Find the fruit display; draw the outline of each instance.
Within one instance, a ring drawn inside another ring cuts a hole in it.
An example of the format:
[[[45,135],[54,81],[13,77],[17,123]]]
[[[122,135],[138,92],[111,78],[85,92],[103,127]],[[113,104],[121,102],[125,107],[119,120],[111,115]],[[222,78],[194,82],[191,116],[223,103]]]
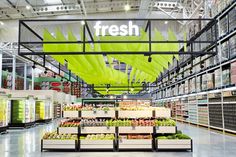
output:
[[[187,135],[183,134],[181,131],[177,131],[177,133],[172,135],[164,136],[159,136],[156,138],[160,140],[163,139],[163,140],[166,139],[164,140],[169,139],[192,139]]]
[[[62,127],[79,127],[80,126],[80,122],[77,120],[71,120],[69,121],[61,122],[59,126]]]
[[[82,105],[80,104],[70,104],[72,105],[67,105],[63,107],[63,111],[81,111],[82,107]]]
[[[101,111],[105,111],[114,110],[114,103],[113,106],[110,104],[106,105],[108,104],[101,104],[97,105],[93,104],[87,104],[83,106],[82,110],[85,111],[98,111],[96,110]]]
[[[165,119],[161,120],[155,120],[155,125],[158,126],[176,126],[176,122],[174,120],[170,119]]]
[[[106,126],[106,119],[81,119],[80,123],[81,127],[92,126]]]
[[[106,120],[106,126],[135,126],[133,127],[138,126],[154,126],[155,124],[154,120],[139,119],[135,120],[130,120],[126,119],[122,120],[114,120],[110,119],[112,120]]]
[[[120,138],[118,139],[152,139],[152,135],[122,135],[118,137]]]
[[[55,139],[60,140],[77,140],[77,138],[78,140],[77,135],[67,134],[58,134],[55,132],[47,132],[49,133],[45,133],[43,137],[43,139],[50,140],[57,140]]]
[[[119,103],[119,109],[122,110],[136,111],[145,110],[152,109],[150,110],[154,109],[151,107],[150,101],[122,101],[120,102]]]
[[[86,136],[80,136],[80,140],[114,140],[115,138],[114,134],[89,134]]]

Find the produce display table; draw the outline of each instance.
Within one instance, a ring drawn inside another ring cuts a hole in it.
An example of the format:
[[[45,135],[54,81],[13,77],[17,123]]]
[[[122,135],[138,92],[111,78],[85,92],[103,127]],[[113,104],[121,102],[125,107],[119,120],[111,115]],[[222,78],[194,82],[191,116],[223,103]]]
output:
[[[142,149],[150,149],[150,151],[153,147],[153,144],[152,139],[122,139],[118,140],[118,150],[124,150],[135,149],[133,150]]]
[[[95,150],[115,150],[115,140],[80,140],[80,150],[86,150],[90,149]]]
[[[55,140],[49,139],[51,140],[47,140],[43,139],[45,140],[41,140],[41,151],[46,150],[72,150],[77,151],[78,149],[78,141],[76,140],[61,140],[57,139]]]
[[[156,142],[156,148],[157,152],[159,150],[191,150],[192,152],[193,148],[192,143],[192,139],[161,139],[157,139]]]

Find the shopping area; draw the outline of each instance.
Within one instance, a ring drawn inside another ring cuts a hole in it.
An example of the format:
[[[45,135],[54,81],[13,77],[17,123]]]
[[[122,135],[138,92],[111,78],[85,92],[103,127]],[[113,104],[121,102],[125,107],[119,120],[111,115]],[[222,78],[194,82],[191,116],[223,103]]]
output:
[[[103,0],[99,1],[89,0],[17,0],[2,0],[0,4],[0,120],[0,156],[8,157],[23,156],[47,157],[60,156],[131,156],[165,156],[196,157],[200,156],[231,157],[236,153],[236,5],[236,0],[213,1],[209,0],[169,1],[153,0]]]

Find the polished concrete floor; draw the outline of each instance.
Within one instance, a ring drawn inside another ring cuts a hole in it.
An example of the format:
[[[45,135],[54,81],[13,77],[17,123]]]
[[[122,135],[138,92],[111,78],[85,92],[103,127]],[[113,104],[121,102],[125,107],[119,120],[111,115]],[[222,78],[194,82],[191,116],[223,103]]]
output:
[[[0,157],[61,157],[59,156],[68,157],[106,157],[143,157],[236,157],[236,136],[225,135],[211,131],[186,124],[178,123],[178,129],[189,135],[193,138],[194,146],[193,144],[194,149],[193,152],[46,152],[40,153],[40,140],[44,132],[55,130],[57,126],[57,122],[52,123],[43,125],[39,125],[33,128],[22,130],[11,130],[8,134],[0,135]]]

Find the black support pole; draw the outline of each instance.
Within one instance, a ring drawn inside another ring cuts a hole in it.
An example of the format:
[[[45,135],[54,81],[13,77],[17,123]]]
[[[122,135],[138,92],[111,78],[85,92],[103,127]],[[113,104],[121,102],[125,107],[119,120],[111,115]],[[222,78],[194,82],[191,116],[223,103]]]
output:
[[[85,48],[86,45],[85,44],[85,37],[86,29],[84,24],[83,27],[83,53],[85,53],[86,46]]]
[[[151,30],[152,32],[151,27],[151,20],[148,20],[148,23],[149,27],[148,25],[149,29],[148,27],[149,31],[149,53],[153,52],[152,51],[151,44]]]

